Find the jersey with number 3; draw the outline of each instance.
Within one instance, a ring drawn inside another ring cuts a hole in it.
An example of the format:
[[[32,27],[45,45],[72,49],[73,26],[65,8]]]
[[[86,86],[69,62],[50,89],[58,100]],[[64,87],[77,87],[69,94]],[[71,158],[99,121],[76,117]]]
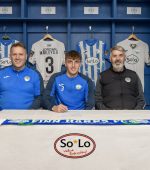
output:
[[[63,43],[59,41],[54,39],[55,40],[49,40],[47,41],[42,39],[32,45],[31,54],[30,52],[29,62],[33,64],[36,64],[36,68],[41,74],[43,78],[44,82],[44,86],[46,86],[47,83],[52,74],[56,73],[61,71],[61,67],[64,63],[64,54],[65,48],[64,43]]]

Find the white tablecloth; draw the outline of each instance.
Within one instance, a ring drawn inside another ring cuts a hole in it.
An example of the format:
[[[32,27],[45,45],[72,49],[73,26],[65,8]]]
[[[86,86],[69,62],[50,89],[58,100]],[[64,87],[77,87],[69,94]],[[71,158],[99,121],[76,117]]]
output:
[[[78,170],[142,170],[146,170],[150,169],[150,125],[133,125],[111,126],[67,125],[34,125],[28,126],[6,125],[0,125],[0,170]],[[105,120],[109,119],[114,120],[141,119],[150,119],[150,111],[145,110],[145,111],[106,111],[69,111],[65,113],[58,113],[42,110],[32,110],[28,111],[14,110],[6,110],[0,112],[0,120],[5,119],[44,119],[51,120],[56,119],[93,120],[97,120],[101,119]],[[86,135],[93,139],[96,144],[96,150],[88,156],[76,159],[68,158],[62,156],[55,151],[54,146],[55,142],[60,136],[71,133],[78,133]]]

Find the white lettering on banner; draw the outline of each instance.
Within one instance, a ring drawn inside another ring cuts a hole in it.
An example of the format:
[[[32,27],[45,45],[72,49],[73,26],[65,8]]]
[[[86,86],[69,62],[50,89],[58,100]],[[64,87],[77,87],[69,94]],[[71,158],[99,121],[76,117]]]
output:
[[[74,120],[75,123],[82,123],[84,121],[82,120]]]
[[[101,121],[99,120],[93,120],[93,123],[99,123]]]
[[[36,123],[41,121],[40,120],[32,120],[32,123]]]
[[[91,123],[91,120],[84,120],[84,123]]]
[[[61,122],[61,120],[52,120],[53,123],[57,123]]]
[[[93,153],[96,147],[96,144],[94,140],[90,137],[86,135],[77,133],[69,133],[71,134],[66,134],[59,137],[54,143],[54,148],[57,153],[62,156],[69,158],[82,158],[88,156],[92,153]]]
[[[139,119],[131,120],[133,119],[125,120],[80,120],[68,119],[52,120],[46,120],[38,119],[40,120],[28,119],[19,119],[15,120],[7,119],[0,119],[1,125],[33,125],[69,125],[67,124],[72,125],[98,125],[100,126],[111,125],[115,126],[113,125],[150,125],[150,119]]]
[[[67,118],[66,123],[74,123],[74,120],[68,119]]]

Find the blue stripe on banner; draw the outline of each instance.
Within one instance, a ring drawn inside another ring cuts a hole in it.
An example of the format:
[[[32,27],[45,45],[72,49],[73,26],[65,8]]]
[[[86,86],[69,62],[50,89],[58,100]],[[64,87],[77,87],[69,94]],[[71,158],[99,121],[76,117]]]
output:
[[[4,119],[6,120],[0,120],[2,126],[3,125],[24,125],[22,126],[31,125],[96,125],[100,126],[109,125],[113,126],[114,125],[150,125],[150,119],[139,119],[119,120],[77,120],[71,119],[55,120],[45,120],[41,119],[37,120],[27,119],[23,120],[23,119],[14,120],[8,119]]]

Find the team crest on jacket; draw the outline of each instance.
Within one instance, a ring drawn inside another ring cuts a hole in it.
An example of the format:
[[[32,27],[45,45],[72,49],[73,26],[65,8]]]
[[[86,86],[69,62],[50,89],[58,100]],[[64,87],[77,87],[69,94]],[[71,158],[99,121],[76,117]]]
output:
[[[78,84],[77,84],[75,88],[78,90],[80,90],[82,87],[82,85]]]
[[[132,82],[131,81],[131,78],[129,77],[125,77],[125,81],[128,83]]]
[[[30,81],[30,77],[29,76],[25,76],[24,79],[26,81]]]

